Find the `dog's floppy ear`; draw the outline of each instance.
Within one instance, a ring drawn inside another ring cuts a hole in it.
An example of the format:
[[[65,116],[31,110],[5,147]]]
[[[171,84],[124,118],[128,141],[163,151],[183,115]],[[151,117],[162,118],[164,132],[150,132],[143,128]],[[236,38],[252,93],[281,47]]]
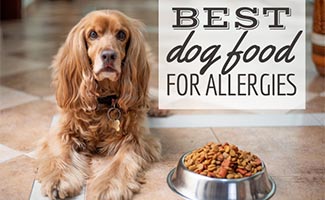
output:
[[[71,30],[65,42],[59,50],[53,62],[52,67],[54,69],[53,78],[54,85],[56,89],[56,99],[59,106],[63,109],[77,109],[79,108],[84,109],[84,107],[92,107],[89,105],[81,105],[89,102],[83,99],[81,102],[81,99],[85,98],[85,87],[87,86],[85,82],[87,74],[90,78],[90,62],[87,54],[87,50],[85,38],[84,27],[84,18]]]
[[[120,97],[118,103],[121,108],[126,111],[131,107],[137,107],[148,106],[148,85],[150,73],[148,58],[146,52],[146,45],[142,31],[143,29],[143,24],[138,21],[133,19],[129,19],[130,23],[129,24],[130,37],[128,43],[126,56],[122,67],[122,71],[120,80],[121,82],[121,86]]]

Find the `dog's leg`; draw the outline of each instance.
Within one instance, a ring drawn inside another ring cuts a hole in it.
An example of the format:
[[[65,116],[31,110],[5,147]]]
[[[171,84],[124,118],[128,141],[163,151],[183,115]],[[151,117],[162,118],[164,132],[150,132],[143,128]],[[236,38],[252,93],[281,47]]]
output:
[[[86,156],[78,153],[74,149],[70,143],[66,141],[62,138],[57,135],[51,135],[42,143],[38,152],[38,179],[41,183],[42,189],[42,194],[47,196],[51,199],[62,199],[79,194],[83,186],[85,179],[88,175],[88,161]]]
[[[146,167],[149,162],[157,161],[160,157],[160,151],[161,147],[159,142],[153,138],[146,137],[135,142],[129,142],[121,145],[121,146],[117,153],[114,155],[110,164],[96,174],[93,181],[90,186],[91,188],[90,190],[93,197],[92,199],[101,200],[128,200],[132,198],[133,194],[139,192],[141,185],[140,185],[143,181],[143,174]]]

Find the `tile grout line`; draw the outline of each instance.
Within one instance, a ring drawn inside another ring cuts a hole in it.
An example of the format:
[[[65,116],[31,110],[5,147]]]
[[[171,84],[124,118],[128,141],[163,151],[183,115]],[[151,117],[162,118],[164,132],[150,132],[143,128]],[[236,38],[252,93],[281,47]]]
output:
[[[28,157],[33,159],[37,159],[36,150],[26,153],[23,154],[27,156],[28,156]]]
[[[0,87],[5,88],[3,89],[11,90],[11,91],[19,94],[22,95],[29,97],[30,99],[27,100],[20,103],[7,106],[0,109],[1,111],[7,109],[14,108],[14,107],[22,105],[28,103],[38,100],[42,99],[40,98],[42,97],[38,96],[24,92],[25,91],[18,90],[14,88],[9,87],[1,84]]]
[[[1,160],[0,159],[0,164],[11,160],[23,155],[24,155],[30,158],[34,159],[38,158],[36,156],[36,150],[28,152],[26,152],[14,149],[4,144],[0,144],[0,151],[3,150],[1,151],[6,151],[7,154],[14,154],[13,156],[9,156],[7,159]]]
[[[6,159],[0,160],[0,164],[4,163],[20,156],[25,154],[24,152],[17,150],[11,148],[3,144],[0,144],[0,151],[2,151],[6,152],[7,155],[10,154],[12,155],[6,158]],[[0,158],[0,159],[4,158],[2,157]]]
[[[218,143],[221,143],[220,139],[218,138],[212,127],[209,127],[209,129],[214,137],[215,137]]]

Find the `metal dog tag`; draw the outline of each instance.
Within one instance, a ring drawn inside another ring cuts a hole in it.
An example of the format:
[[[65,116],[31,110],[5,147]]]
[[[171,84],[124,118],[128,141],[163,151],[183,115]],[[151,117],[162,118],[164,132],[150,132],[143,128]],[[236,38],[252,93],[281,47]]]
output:
[[[108,119],[112,122],[110,123],[112,127],[113,128],[118,132],[120,131],[120,120],[119,120],[121,116],[121,111],[117,108],[115,106],[111,108],[107,111],[107,115]],[[111,115],[115,112],[114,111],[117,112],[117,116],[115,118]]]
[[[120,130],[120,120],[116,119],[118,120],[114,120],[112,124],[112,126],[118,133]]]

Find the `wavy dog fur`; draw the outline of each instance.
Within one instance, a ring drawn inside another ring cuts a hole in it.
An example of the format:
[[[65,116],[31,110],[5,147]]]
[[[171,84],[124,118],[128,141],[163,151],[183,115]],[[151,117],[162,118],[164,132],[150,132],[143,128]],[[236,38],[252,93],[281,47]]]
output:
[[[154,138],[149,135],[149,130],[143,125],[148,109],[148,85],[150,70],[146,45],[142,31],[142,24],[138,21],[128,17],[118,11],[108,10],[91,12],[80,21],[70,32],[65,42],[59,50],[53,62],[53,83],[55,87],[57,103],[60,108],[60,120],[58,126],[52,129],[39,146],[38,157],[38,178],[42,186],[42,193],[52,199],[62,199],[79,194],[86,180],[91,176],[93,180],[90,189],[94,199],[109,200],[131,199],[134,193],[140,190],[140,177],[149,163],[156,161],[160,158],[160,143]],[[105,44],[110,45],[115,44],[120,67],[116,72],[114,80],[107,78],[99,79],[94,72],[94,63],[100,51],[105,50]],[[121,112],[121,130],[117,132],[112,127],[106,115],[109,107],[98,104],[97,98],[113,94],[120,96],[117,102]],[[90,169],[90,161],[95,154],[112,159],[95,174]],[[114,30],[124,29],[126,36],[126,42],[116,41]],[[89,40],[89,29],[98,31],[101,41],[94,44],[95,40]]]

